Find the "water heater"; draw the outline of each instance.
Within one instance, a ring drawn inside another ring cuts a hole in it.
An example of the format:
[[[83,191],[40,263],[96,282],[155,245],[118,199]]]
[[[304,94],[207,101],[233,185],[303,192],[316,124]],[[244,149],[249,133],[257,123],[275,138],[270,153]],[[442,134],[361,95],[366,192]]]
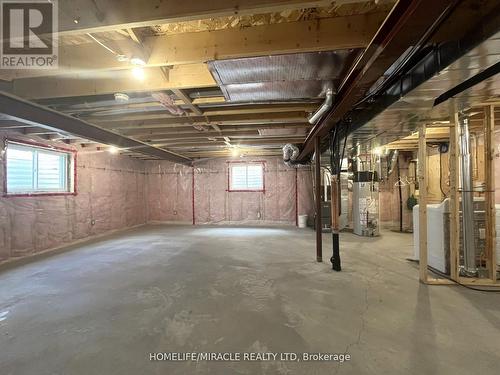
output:
[[[355,234],[363,236],[379,236],[379,186],[377,173],[368,171],[354,172],[353,189],[353,230]]]

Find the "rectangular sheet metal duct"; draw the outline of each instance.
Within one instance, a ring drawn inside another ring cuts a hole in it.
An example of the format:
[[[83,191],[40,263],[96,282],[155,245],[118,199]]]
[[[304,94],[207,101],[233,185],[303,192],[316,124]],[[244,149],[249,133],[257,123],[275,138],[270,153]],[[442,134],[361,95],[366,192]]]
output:
[[[208,66],[214,78],[219,85],[228,101],[237,102],[254,102],[270,100],[281,100],[317,98],[325,95],[325,86],[333,84],[334,91],[348,68],[357,56],[360,51],[355,49],[344,50],[321,52],[292,54],[223,60],[209,61]]]
[[[178,154],[137,141],[78,119],[41,106],[5,92],[0,91],[0,114],[4,114],[4,118],[6,118],[36,126],[60,130],[87,139],[101,143],[115,146],[119,148],[124,148],[136,151],[136,152],[183,164],[190,164],[191,159]]]
[[[460,133],[460,143],[461,180],[462,196],[461,202],[462,208],[462,216],[464,263],[464,272],[466,276],[476,276],[477,272],[476,263],[476,256],[474,236],[474,210],[473,203],[472,180],[472,169],[470,149],[470,137],[468,123],[468,119],[461,116],[459,129]]]

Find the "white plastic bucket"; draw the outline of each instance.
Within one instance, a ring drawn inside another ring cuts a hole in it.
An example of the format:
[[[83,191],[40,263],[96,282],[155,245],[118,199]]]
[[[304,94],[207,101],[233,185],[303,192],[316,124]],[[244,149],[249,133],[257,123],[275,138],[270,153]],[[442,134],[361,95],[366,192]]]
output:
[[[298,227],[301,228],[305,228],[307,227],[307,223],[308,215],[299,215],[298,218]]]

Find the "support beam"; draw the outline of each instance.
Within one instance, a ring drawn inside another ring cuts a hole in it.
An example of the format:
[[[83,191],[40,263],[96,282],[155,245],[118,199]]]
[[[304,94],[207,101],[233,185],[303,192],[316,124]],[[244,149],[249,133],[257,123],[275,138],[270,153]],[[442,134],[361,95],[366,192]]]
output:
[[[231,145],[239,145],[246,146],[244,145],[255,146],[261,146],[268,145],[283,146],[288,143],[301,143],[305,137],[289,137],[285,138],[277,138],[249,139],[239,139],[231,138]],[[225,142],[220,140],[218,141],[194,140],[186,140],[181,142],[175,141],[152,143],[155,147],[161,147],[166,146],[172,150],[181,148],[196,147],[224,146]]]
[[[453,8],[453,1],[419,0],[407,0],[405,1],[398,1],[361,56],[354,65],[338,90],[334,106],[326,118],[318,123],[310,133],[303,147],[298,159],[305,160],[313,152],[315,137],[325,137],[332,128],[351,111],[354,107],[365,95],[368,90],[376,81],[405,51],[409,46],[420,45],[441,23]]]
[[[196,134],[205,135],[209,137],[213,135],[221,135],[222,133],[227,131],[232,132],[241,132],[252,131],[256,132],[260,129],[309,129],[308,123],[286,123],[284,124],[267,124],[245,125],[233,125],[235,126],[228,125],[220,127],[216,124],[210,124],[214,128],[203,131],[197,130],[190,125],[183,125],[164,129],[160,128],[154,129],[133,129],[120,131],[120,134],[136,137],[143,139],[167,137],[175,136],[178,134]]]
[[[450,276],[452,280],[457,281],[459,280],[459,246],[460,227],[459,206],[459,173],[460,169],[459,164],[458,133],[459,120],[454,101],[452,101],[452,105],[450,107],[450,118],[452,121],[453,125],[450,129],[449,171],[450,173],[449,179],[450,185]]]
[[[332,5],[330,0],[213,0],[208,2],[195,0],[175,1],[162,1],[155,3],[147,3],[130,0],[111,0],[98,2],[90,0],[59,1],[59,35],[67,35],[106,31],[150,26],[167,23],[220,17],[224,16],[257,14]]]
[[[206,126],[213,124],[220,126],[227,125],[267,124],[274,123],[280,124],[289,123],[298,123],[303,122],[306,126],[307,118],[307,113],[298,111],[297,112],[269,113],[243,114],[224,116],[209,116],[175,117],[165,118],[159,115],[139,115],[136,120],[133,116],[128,116],[116,117],[109,121],[93,121],[93,123],[108,129],[117,129],[121,130],[128,129],[136,129],[143,132],[146,129],[153,129],[193,125]]]
[[[172,91],[176,96],[176,97],[184,102],[184,104],[188,106],[191,111],[192,112],[197,115],[203,115],[203,113],[197,106],[193,104],[193,100],[182,90],[178,89],[172,89]]]
[[[0,112],[16,121],[24,122],[32,126],[46,127],[50,129],[55,129],[97,142],[122,148],[132,149],[145,155],[154,156],[179,163],[188,164],[192,161],[188,158],[166,150],[157,148],[139,141],[131,139],[88,123],[82,120],[51,110],[4,92],[0,92]]]
[[[321,209],[321,140],[319,137],[315,139],[315,201],[316,215],[315,219],[316,239],[316,256],[317,262],[322,262],[322,232]]]
[[[178,65],[169,70],[168,78],[166,78],[160,68],[145,68],[145,79],[141,81],[134,78],[130,70],[122,70],[114,72],[92,72],[51,77],[43,77],[13,80],[13,94],[32,100],[65,97],[73,97],[106,94],[112,94],[118,92],[150,92],[177,89],[213,87],[217,85],[205,64]]]
[[[338,176],[335,172],[332,174],[331,187],[331,220],[332,242],[332,256],[330,260],[332,264],[332,269],[336,271],[341,271],[340,246],[340,222],[339,224],[340,214],[339,216],[340,208],[339,206],[340,202],[340,196]]]
[[[142,42],[144,47],[130,39],[113,42],[113,48],[121,54],[128,56],[145,57],[148,67],[169,66],[203,63],[214,60],[294,53],[365,48],[386,16],[386,11],[360,15],[326,18],[308,21],[288,22],[241,28],[230,28],[221,30],[160,35],[147,37]],[[61,45],[59,51],[59,70],[30,69],[14,71],[1,71],[0,78],[7,80],[30,77],[81,73],[85,71],[117,70],[130,68],[130,64],[118,61],[115,56],[96,43],[88,43],[76,45]],[[86,58],[92,55],[92,59]]]
[[[172,65],[203,62],[214,60],[295,53],[348,49],[365,48],[386,16],[386,12],[378,12],[369,14],[327,18],[308,21],[277,23],[268,25],[193,33],[181,33],[147,38],[145,42],[153,52],[148,63],[152,65]]]
[[[427,235],[427,170],[426,166],[427,162],[427,158],[426,127],[424,123],[419,126],[419,138],[418,161],[419,200],[419,269],[420,281],[427,284],[428,278],[428,258]]]

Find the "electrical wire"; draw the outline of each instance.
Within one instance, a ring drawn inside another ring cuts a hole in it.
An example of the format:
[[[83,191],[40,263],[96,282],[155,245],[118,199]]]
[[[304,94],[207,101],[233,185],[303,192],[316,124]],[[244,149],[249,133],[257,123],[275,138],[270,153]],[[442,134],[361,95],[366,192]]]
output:
[[[442,194],[446,199],[447,197],[447,195],[444,191],[442,187],[442,154],[443,153],[439,152],[439,182],[440,190]]]
[[[87,34],[87,35],[104,48],[116,56],[120,55],[119,54],[110,48],[108,47],[103,43],[93,36],[92,34],[88,33]]]

